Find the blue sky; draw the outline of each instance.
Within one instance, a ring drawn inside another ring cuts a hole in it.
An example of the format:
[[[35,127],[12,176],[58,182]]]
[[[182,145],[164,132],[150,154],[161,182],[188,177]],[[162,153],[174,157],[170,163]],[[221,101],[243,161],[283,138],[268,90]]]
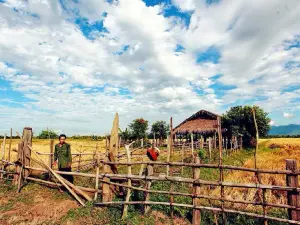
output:
[[[0,117],[2,122],[0,133],[8,132],[9,128],[19,131],[25,126],[32,126],[36,132],[47,127],[57,131],[72,134],[103,134],[109,132],[114,113],[119,112],[121,120],[120,124],[123,128],[134,118],[143,117],[151,122],[158,120],[168,120],[173,115],[175,125],[198,110],[205,109],[218,113],[223,113],[234,105],[259,105],[268,111],[274,125],[300,123],[300,30],[298,24],[300,17],[300,2],[296,0],[287,1],[275,0],[263,1],[255,0],[250,2],[246,0],[227,1],[217,0],[66,0],[27,1],[19,0],[0,0]]]

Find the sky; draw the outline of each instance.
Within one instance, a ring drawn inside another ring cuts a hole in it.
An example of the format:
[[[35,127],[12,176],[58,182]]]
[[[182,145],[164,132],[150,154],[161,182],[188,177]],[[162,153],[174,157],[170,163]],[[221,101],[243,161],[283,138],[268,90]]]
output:
[[[294,0],[145,0],[0,0],[0,134],[9,133],[10,128],[19,132],[26,126],[32,127],[35,133],[47,128],[70,135],[77,134],[105,134],[110,131],[114,115],[118,111],[120,118],[120,127],[124,129],[135,118],[143,117],[151,123],[157,120],[168,120],[172,116],[175,125],[199,110],[204,109],[221,114],[236,105],[258,105],[268,112],[273,125],[300,124],[300,0]]]

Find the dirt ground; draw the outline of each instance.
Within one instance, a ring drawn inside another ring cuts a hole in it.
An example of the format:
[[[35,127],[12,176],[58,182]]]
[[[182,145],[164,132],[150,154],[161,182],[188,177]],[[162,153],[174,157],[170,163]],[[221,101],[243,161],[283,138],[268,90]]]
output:
[[[120,208],[110,211],[103,208],[93,207],[91,203],[84,207],[80,207],[76,201],[67,193],[60,193],[58,189],[54,189],[36,184],[30,183],[23,187],[20,193],[17,193],[16,187],[13,186],[2,181],[0,181],[0,225],[33,225],[46,224],[79,225],[84,224],[88,225],[99,224],[149,224],[157,225],[176,224],[190,224],[189,222],[181,218],[174,218],[173,222],[168,216],[158,211],[152,211],[150,215],[144,216],[137,212],[130,215],[128,219],[124,221],[121,221],[121,212]]]
[[[22,189],[20,193],[16,193],[16,189],[2,182],[0,184],[0,224],[6,225],[11,224],[27,224],[31,225],[40,224],[57,224],[64,215],[67,214],[70,209],[75,209],[79,207],[77,203],[69,198],[68,195],[59,193],[58,190],[46,188],[44,188],[38,185],[30,185],[26,186]]]

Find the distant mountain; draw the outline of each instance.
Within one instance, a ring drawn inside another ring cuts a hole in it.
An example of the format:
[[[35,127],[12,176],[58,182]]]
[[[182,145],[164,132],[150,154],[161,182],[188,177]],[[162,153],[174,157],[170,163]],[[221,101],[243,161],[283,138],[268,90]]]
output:
[[[269,135],[300,135],[300,125],[295,124],[291,124],[289,125],[273,126],[271,128]]]

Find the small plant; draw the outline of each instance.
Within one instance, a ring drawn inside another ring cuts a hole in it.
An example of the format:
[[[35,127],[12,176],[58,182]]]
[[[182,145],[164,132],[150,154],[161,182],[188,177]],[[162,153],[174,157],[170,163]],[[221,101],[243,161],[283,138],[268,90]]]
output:
[[[201,161],[202,160],[206,159],[206,153],[205,149],[202,148],[198,150],[198,154]]]

